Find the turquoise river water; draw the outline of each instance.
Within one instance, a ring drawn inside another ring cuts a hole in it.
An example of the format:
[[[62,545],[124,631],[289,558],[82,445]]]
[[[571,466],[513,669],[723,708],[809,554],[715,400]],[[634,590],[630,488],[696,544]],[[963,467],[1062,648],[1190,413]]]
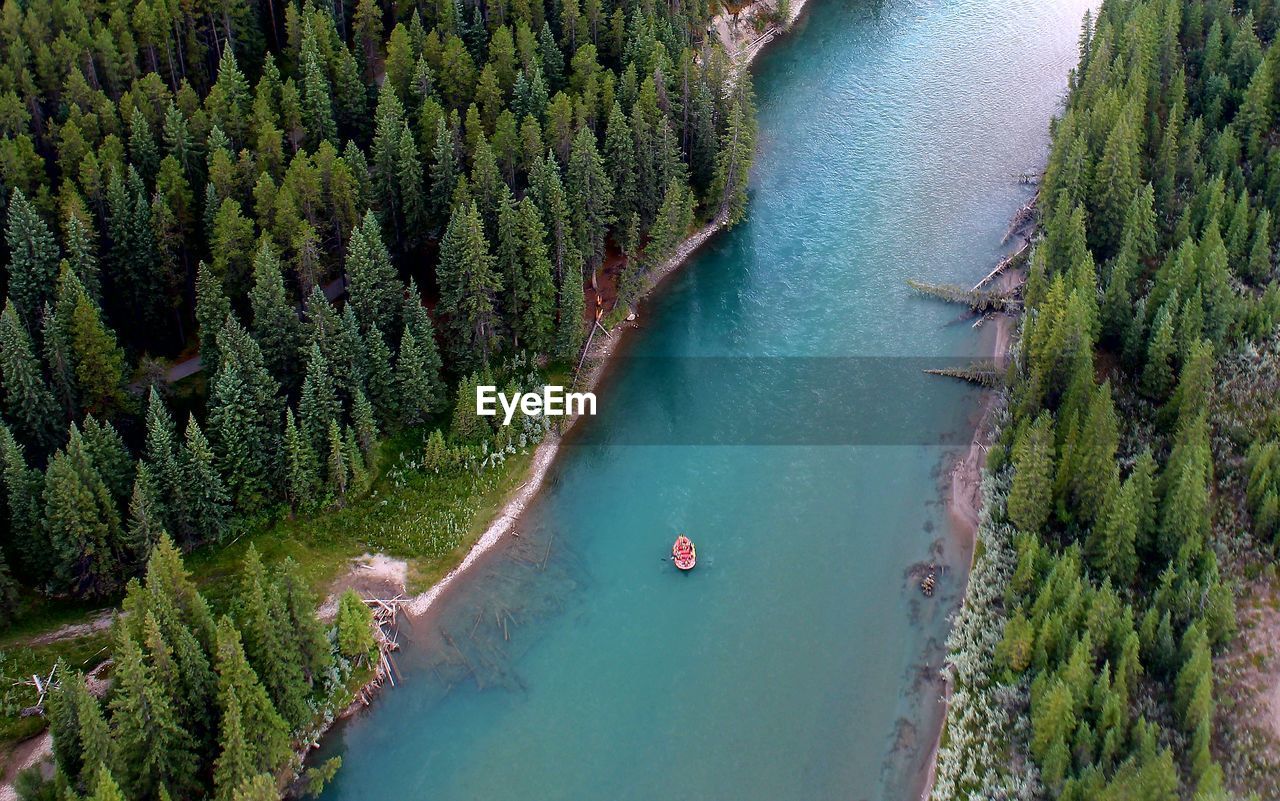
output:
[[[345,763],[323,798],[527,801],[594,799],[910,799],[916,797],[941,713],[936,672],[969,557],[941,501],[948,468],[971,434],[981,396],[961,383],[922,375],[919,369],[990,353],[994,326],[974,329],[957,309],[912,294],[906,278],[972,284],[996,263],[1008,220],[1033,191],[1014,178],[1043,164],[1049,119],[1059,109],[1087,0],[812,0],[800,24],[754,65],[761,132],[748,220],[713,241],[641,309],[640,323],[600,390],[600,414],[579,424],[520,528],[521,536],[487,555],[428,614],[402,631],[401,685],[327,737],[321,756],[341,755]],[[663,558],[681,530],[697,542],[700,566],[685,576]],[[932,599],[921,597],[916,571],[931,561],[948,566]]]

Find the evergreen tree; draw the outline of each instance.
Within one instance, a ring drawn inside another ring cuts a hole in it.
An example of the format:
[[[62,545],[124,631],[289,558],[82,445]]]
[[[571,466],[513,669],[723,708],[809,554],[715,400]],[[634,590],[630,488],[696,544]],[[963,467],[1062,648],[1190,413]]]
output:
[[[1,497],[6,505],[9,536],[9,553],[20,577],[32,584],[38,584],[48,577],[52,567],[49,563],[50,545],[49,531],[44,524],[44,478],[40,471],[28,466],[24,449],[6,426],[0,423],[0,474],[4,491]]]
[[[361,226],[352,230],[347,252],[346,267],[349,282],[348,291],[349,300],[363,329],[367,332],[372,325],[393,330],[397,326],[403,290],[382,240],[375,216],[370,212],[365,215]]]
[[[267,690],[275,708],[291,727],[298,728],[311,716],[306,701],[307,688],[300,661],[301,655],[291,641],[287,630],[291,624],[278,589],[269,579],[255,548],[250,544],[241,571],[236,606],[236,613],[246,657]]]
[[[40,450],[48,448],[56,442],[55,423],[59,417],[56,402],[44,379],[31,337],[22,323],[12,300],[8,300],[0,317],[0,382],[6,418],[14,423],[17,435]]]
[[[203,368],[212,374],[218,369],[220,356],[217,345],[217,336],[224,323],[231,316],[230,303],[225,293],[221,279],[205,262],[200,262],[197,270],[195,315],[200,337],[200,354]]]
[[[1007,510],[1010,518],[1022,531],[1039,532],[1046,522],[1052,509],[1052,488],[1054,465],[1054,436],[1052,416],[1047,412],[1042,412],[1031,425],[1020,434],[1014,446],[1013,455],[1013,478],[1007,502]]]
[[[125,358],[113,332],[108,329],[102,321],[100,312],[87,295],[82,293],[77,300],[71,319],[71,335],[79,397],[85,413],[111,417],[122,411],[126,403],[124,395]]]
[[[63,678],[49,691],[46,714],[52,739],[53,753],[58,767],[73,787],[83,791],[92,787],[93,766],[115,764],[114,743],[98,702],[90,693],[81,674],[63,667],[59,672]]]
[[[179,457],[185,490],[183,494],[185,520],[192,538],[198,537],[205,541],[220,541],[228,529],[230,512],[230,497],[224,481],[215,466],[216,460],[214,453],[193,415],[189,418],[185,433],[185,442]]]
[[[14,189],[9,200],[5,238],[9,253],[8,276],[8,293],[22,322],[29,327],[34,325],[37,315],[53,294],[59,255],[58,246],[47,225],[20,189]]]
[[[266,365],[274,377],[285,387],[297,387],[296,365],[301,344],[301,326],[295,307],[286,294],[279,259],[270,243],[264,241],[260,246],[254,262],[254,285],[249,295],[252,318],[251,332],[261,349]]]
[[[156,682],[151,669],[144,661],[141,649],[125,629],[120,630],[115,651],[115,689],[110,706],[113,737],[117,751],[120,782],[129,798],[155,798],[165,788],[182,795],[197,785],[196,760],[188,734],[179,727],[171,704]]]
[[[578,258],[574,250],[572,262],[567,265],[560,287],[559,313],[557,327],[556,355],[559,358],[576,364],[580,352],[585,338],[584,319],[585,300],[581,278],[581,269],[578,263]]]
[[[52,547],[55,573],[62,586],[80,597],[100,597],[109,595],[119,587],[121,581],[119,555],[121,529],[119,515],[109,491],[85,449],[80,430],[73,425],[67,449],[54,454],[45,473],[45,521]]]
[[[441,291],[439,310],[446,320],[446,332],[456,363],[463,366],[486,364],[497,343],[498,322],[494,301],[501,288],[501,281],[495,270],[479,215],[473,206],[469,205],[454,212],[441,244],[440,260],[437,270]]]
[[[338,653],[350,660],[369,660],[376,649],[372,631],[373,625],[372,615],[369,609],[354,591],[348,590],[340,597],[336,621]]]
[[[139,462],[128,507],[128,522],[121,549],[132,572],[137,572],[148,560],[152,550],[165,533],[165,510],[159,498],[156,480],[146,462]]]
[[[301,430],[316,453],[323,453],[326,445],[329,425],[340,417],[341,409],[333,385],[328,363],[318,344],[312,344],[307,363],[307,370],[298,407],[298,416]]]
[[[588,269],[593,271],[599,267],[603,259],[607,229],[613,222],[613,188],[596,147],[595,136],[584,125],[575,136],[569,161],[567,191],[571,217],[574,222],[576,246],[586,261]]]
[[[237,707],[244,738],[250,750],[248,762],[256,772],[274,772],[289,755],[289,731],[286,723],[275,710],[265,689],[247,660],[241,642],[240,636],[229,618],[224,617],[219,621],[217,629],[216,668],[218,679],[218,705],[225,721],[232,707]]]
[[[288,497],[293,510],[309,510],[315,503],[318,484],[318,469],[315,453],[307,437],[303,435],[296,423],[292,410],[287,409],[283,447],[283,452],[286,460],[285,475]]]

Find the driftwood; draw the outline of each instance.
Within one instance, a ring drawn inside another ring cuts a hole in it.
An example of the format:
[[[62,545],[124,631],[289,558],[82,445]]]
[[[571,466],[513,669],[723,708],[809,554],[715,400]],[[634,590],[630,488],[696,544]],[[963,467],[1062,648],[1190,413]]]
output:
[[[1030,240],[1026,240],[1019,249],[1001,259],[994,268],[971,288],[971,292],[979,291],[983,286],[1011,267],[1023,261],[1029,252]]]
[[[949,302],[966,305],[975,312],[979,313],[1017,311],[1021,309],[1021,301],[1016,291],[969,289],[954,284],[935,284],[909,279],[907,285],[919,292]]]
[[[1002,386],[1004,382],[1003,373],[997,369],[993,362],[975,362],[967,367],[961,368],[949,368],[927,369],[923,371],[928,374],[955,378],[973,383],[988,388],[994,388]]]
[[[375,669],[375,677],[372,683],[373,688],[380,688],[384,682],[396,687],[400,674],[392,657],[393,652],[399,650],[397,620],[398,613],[409,604],[410,600],[398,595],[389,599],[364,599],[364,603],[370,608],[373,614],[374,636],[378,652],[374,665]],[[363,689],[359,697],[367,706],[369,698]]]

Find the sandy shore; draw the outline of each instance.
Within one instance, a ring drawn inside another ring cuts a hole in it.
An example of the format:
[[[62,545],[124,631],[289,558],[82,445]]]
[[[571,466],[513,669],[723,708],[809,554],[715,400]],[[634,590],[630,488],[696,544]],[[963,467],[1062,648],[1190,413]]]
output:
[[[996,392],[987,392],[981,413],[968,449],[952,468],[948,491],[945,498],[952,525],[962,551],[970,556],[969,572],[972,572],[982,501],[980,488],[989,445],[996,433],[996,411],[1000,398]],[[948,682],[942,696],[944,710],[932,748],[919,782],[921,789],[918,797],[923,801],[932,793],[936,772],[936,762],[946,721],[952,688]],[[997,314],[991,319],[996,328],[991,357],[1001,371],[1008,365],[1015,318],[1008,314]],[[1023,271],[1009,269],[997,278],[999,289],[1010,290],[1024,280]]]

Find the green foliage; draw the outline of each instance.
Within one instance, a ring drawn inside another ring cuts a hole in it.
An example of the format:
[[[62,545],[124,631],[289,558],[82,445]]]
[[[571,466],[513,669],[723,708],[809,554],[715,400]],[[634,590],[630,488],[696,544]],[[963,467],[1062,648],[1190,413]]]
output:
[[[373,635],[373,623],[372,612],[354,591],[348,590],[340,597],[336,622],[337,632],[338,652],[349,660],[372,660],[376,645]]]

